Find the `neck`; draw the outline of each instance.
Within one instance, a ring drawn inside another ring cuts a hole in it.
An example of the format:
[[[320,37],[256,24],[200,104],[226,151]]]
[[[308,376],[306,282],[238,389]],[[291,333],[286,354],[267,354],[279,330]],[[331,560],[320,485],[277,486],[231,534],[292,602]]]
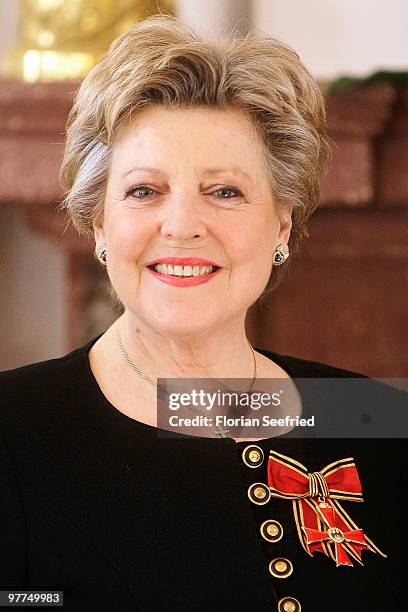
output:
[[[254,374],[254,362],[252,352],[247,340],[245,330],[245,316],[226,322],[210,330],[202,330],[198,333],[182,336],[170,336],[156,331],[126,310],[112,326],[115,337],[118,330],[124,346],[134,364],[146,374],[155,380],[160,377],[165,378],[219,377],[228,378],[252,378]],[[117,341],[117,351],[120,351]],[[119,356],[124,362],[123,355]]]

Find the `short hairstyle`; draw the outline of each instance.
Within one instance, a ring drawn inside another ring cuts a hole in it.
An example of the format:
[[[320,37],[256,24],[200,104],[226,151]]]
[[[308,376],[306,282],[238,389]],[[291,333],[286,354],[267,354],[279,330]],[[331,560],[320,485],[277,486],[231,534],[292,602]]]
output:
[[[252,32],[243,35],[233,31],[226,37],[215,39],[199,34],[172,15],[155,15],[137,23],[114,40],[107,53],[84,79],[77,93],[68,118],[66,146],[60,173],[60,181],[65,193],[60,208],[66,209],[73,224],[81,235],[92,236],[92,223],[102,217],[112,146],[121,129],[127,125],[138,111],[152,105],[181,108],[189,107],[234,108],[244,111],[251,119],[263,143],[267,171],[277,208],[286,203],[293,205],[291,238],[288,245],[292,255],[297,253],[302,239],[308,236],[307,222],[319,203],[320,181],[330,159],[330,142],[325,130],[326,114],[324,98],[315,80],[292,48],[262,32]],[[275,268],[262,296],[279,285],[290,260]]]

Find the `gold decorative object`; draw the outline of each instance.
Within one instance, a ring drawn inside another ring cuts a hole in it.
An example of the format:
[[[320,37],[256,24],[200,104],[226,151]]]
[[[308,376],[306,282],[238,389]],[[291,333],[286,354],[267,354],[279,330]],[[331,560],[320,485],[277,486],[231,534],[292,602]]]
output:
[[[21,0],[20,8],[19,41],[6,60],[5,76],[18,78],[31,83],[37,82],[74,81],[81,80],[105,53],[113,39],[136,22],[148,16],[159,12],[174,13],[171,0]]]

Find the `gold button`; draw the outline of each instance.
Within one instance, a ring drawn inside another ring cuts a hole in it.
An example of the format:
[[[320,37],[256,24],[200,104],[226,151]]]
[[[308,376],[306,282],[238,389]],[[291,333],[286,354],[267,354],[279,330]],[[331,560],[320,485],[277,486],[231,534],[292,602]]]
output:
[[[253,483],[248,489],[248,496],[251,501],[257,505],[261,505],[265,504],[269,501],[270,497],[270,492],[269,488],[266,484],[262,483]]]
[[[279,561],[275,563],[275,569],[279,572],[284,572],[287,570],[288,566],[288,564],[284,561]]]
[[[272,575],[276,578],[287,578],[292,574],[293,570],[293,566],[291,562],[287,559],[283,558],[274,558],[269,564],[269,570]]]
[[[280,541],[283,536],[283,528],[281,524],[277,521],[272,519],[268,519],[262,523],[260,527],[260,531],[262,536],[266,541],[274,543]]]
[[[281,599],[278,603],[278,612],[301,612],[301,606],[300,602],[296,599],[292,597],[288,596]]]
[[[249,445],[244,448],[242,453],[242,457],[243,461],[247,466],[251,468],[255,468],[259,467],[262,463],[264,459],[264,455],[263,451],[259,446],[255,445]]]

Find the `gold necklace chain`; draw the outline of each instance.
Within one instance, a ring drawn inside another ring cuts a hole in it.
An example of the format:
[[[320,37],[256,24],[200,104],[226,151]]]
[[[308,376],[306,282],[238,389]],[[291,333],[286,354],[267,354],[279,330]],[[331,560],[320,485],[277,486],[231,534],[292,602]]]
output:
[[[135,372],[148,382],[166,395],[167,395],[167,390],[150,377],[134,364],[123,344],[119,330],[117,327],[117,338],[120,349],[123,356]],[[257,378],[257,365],[255,352],[250,342],[247,339],[247,341],[252,353],[254,365],[253,379],[248,393],[253,391]],[[201,411],[197,408],[192,406],[187,406],[193,411],[208,418],[212,424],[213,420],[211,416]],[[215,431],[216,435],[219,435],[225,439],[225,433],[229,433],[229,430],[224,430],[220,427],[218,425]]]

